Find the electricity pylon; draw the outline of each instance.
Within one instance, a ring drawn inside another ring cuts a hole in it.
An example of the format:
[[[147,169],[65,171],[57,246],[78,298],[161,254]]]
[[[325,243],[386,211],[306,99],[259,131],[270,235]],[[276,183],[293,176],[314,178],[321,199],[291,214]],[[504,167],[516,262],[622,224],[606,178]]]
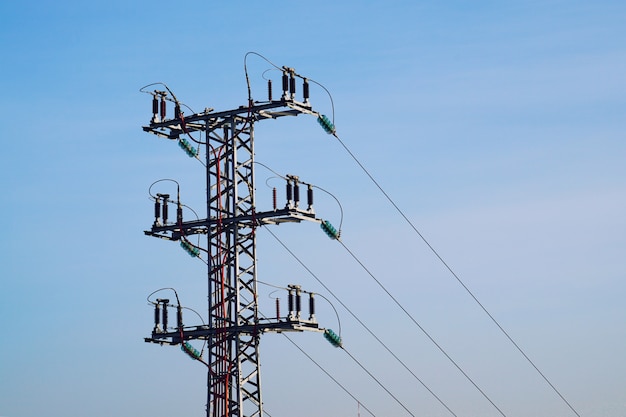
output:
[[[180,303],[176,328],[168,328],[167,315],[169,300],[159,298],[155,304],[155,327],[147,342],[176,345],[180,344],[184,352],[208,366],[207,417],[260,417],[263,413],[259,353],[259,336],[266,332],[303,331],[307,330],[323,332],[315,320],[312,293],[310,315],[305,320],[300,313],[300,287],[289,286],[289,315],[270,319],[259,314],[257,300],[256,229],[264,225],[306,221],[319,222],[327,233],[329,224],[316,218],[313,208],[311,185],[303,183],[295,176],[287,176],[287,201],[284,207],[275,206],[270,211],[257,211],[255,197],[255,182],[254,124],[263,120],[306,114],[315,115],[326,130],[329,125],[328,119],[313,111],[309,103],[307,79],[297,74],[292,68],[283,67],[282,81],[283,89],[281,99],[273,100],[271,96],[271,81],[268,82],[268,101],[254,102],[249,98],[248,103],[235,109],[215,112],[212,108],[187,116],[181,110],[181,104],[171,91],[151,91],[153,105],[151,122],[142,130],[175,141],[190,157],[199,158],[200,145],[204,147],[206,174],[206,218],[199,220],[184,220],[180,195],[174,200],[164,193],[155,196],[155,221],[147,235],[179,242],[194,258],[206,253],[208,268],[208,320],[205,325],[189,327],[183,325]],[[206,359],[186,341],[196,339],[207,340]],[[207,249],[191,243],[189,237],[195,235],[207,235]],[[306,207],[300,207],[299,188],[301,184],[308,186]],[[297,78],[303,81],[303,102],[295,99],[295,87]],[[168,203],[176,204],[176,220],[169,223],[167,216]],[[166,115],[167,100],[174,103],[174,117],[169,119]],[[201,135],[202,140],[195,139],[193,135]],[[159,320],[162,308],[163,323]]]

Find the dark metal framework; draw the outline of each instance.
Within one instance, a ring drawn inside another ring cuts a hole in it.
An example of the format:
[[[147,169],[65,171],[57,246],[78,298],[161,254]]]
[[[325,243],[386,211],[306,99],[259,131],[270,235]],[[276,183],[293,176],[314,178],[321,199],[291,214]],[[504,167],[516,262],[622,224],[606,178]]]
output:
[[[207,417],[260,417],[263,413],[259,356],[259,338],[263,332],[301,331],[308,330],[321,331],[313,316],[307,320],[293,315],[283,318],[269,319],[259,316],[257,303],[256,230],[259,226],[287,222],[299,222],[305,220],[319,222],[310,206],[305,210],[289,203],[283,208],[262,212],[256,212],[254,178],[254,123],[260,120],[305,113],[315,114],[307,103],[298,102],[285,93],[281,99],[258,104],[253,103],[236,109],[220,112],[207,111],[186,117],[177,110],[176,118],[168,120],[160,120],[155,113],[149,126],[143,127],[144,131],[179,141],[191,132],[202,132],[205,138],[207,206],[207,217],[201,220],[185,221],[179,215],[175,224],[156,223],[145,234],[170,240],[185,240],[193,234],[206,234],[208,247],[208,320],[207,325],[188,327],[179,323],[174,332],[156,327],[147,342],[177,345],[193,339],[207,340],[208,355],[205,363],[208,367]],[[165,93],[160,93],[163,104]],[[154,92],[155,101],[159,92]]]

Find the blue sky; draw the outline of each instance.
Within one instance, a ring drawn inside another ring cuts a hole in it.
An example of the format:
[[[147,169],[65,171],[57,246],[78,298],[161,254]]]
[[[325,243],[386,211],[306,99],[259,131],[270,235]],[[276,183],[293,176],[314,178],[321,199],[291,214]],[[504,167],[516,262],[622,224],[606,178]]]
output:
[[[184,304],[202,312],[205,305],[205,267],[175,245],[143,236],[153,219],[147,187],[160,178],[177,178],[186,204],[202,208],[204,167],[188,159],[174,144],[141,132],[151,113],[150,97],[137,91],[146,84],[163,81],[190,107],[226,110],[246,103],[243,55],[252,50],[322,83],[333,95],[337,133],[440,254],[583,417],[626,415],[625,251],[626,247],[626,116],[626,4],[617,1],[433,2],[420,1],[283,3],[127,2],[4,2],[0,7],[2,177],[0,291],[0,417],[204,415],[206,371],[176,349],[145,344],[152,327],[152,311],[145,297],[158,288],[175,286]],[[509,416],[570,416],[574,415],[508,342],[333,138],[325,134],[311,116],[289,120],[267,121],[256,124],[256,159],[282,174],[294,174],[333,193],[344,207],[343,241]],[[460,416],[500,416],[445,359],[338,243],[329,240],[314,224],[271,229],[285,243]],[[271,416],[357,415],[358,405],[281,335],[265,335],[261,347],[264,403]],[[416,415],[451,415],[386,353],[336,301],[345,346]],[[330,346],[318,333],[289,336],[378,416],[409,415],[341,351]],[[281,286],[294,283],[333,299],[266,230],[258,231],[259,280]],[[266,98],[262,75],[269,65],[253,56],[248,61],[254,98]],[[337,224],[340,213],[333,199],[318,194],[316,212]],[[257,199],[269,208],[271,173],[257,169]],[[332,306],[318,302],[318,318],[324,327],[338,328]],[[312,88],[312,105],[325,115],[332,111],[324,90]],[[272,288],[261,286],[261,308],[272,313]]]

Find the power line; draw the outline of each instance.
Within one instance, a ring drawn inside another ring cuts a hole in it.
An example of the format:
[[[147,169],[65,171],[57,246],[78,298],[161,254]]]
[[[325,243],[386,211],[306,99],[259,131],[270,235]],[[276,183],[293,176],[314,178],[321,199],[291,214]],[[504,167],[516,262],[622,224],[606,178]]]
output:
[[[413,413],[394,395],[388,390],[384,384],[383,384],[368,370],[349,352],[345,348],[344,346],[341,346],[341,349],[358,365],[382,388],[401,406],[412,416],[415,417]]]
[[[402,305],[370,271],[342,241],[338,240],[338,241],[353,258],[374,280],[381,288],[395,303],[407,316],[427,337],[444,355],[465,377],[500,414],[504,417],[507,417],[504,413],[490,398],[457,363],[433,338]]]
[[[376,417],[374,413],[371,411],[364,405],[348,390],[317,362],[298,345],[290,338],[285,334],[283,334],[292,344],[323,372],[334,382],[345,392],[359,404],[369,413],[373,416]]]
[[[336,301],[340,303],[343,308],[391,355],[399,363],[446,409],[455,417],[458,417],[443,400],[424,382],[379,338],[355,313],[338,298],[331,289],[327,287],[324,283],[287,245],[283,242],[268,228],[267,230],[290,255],[324,288],[327,292],[333,296]]]
[[[478,305],[505,336],[531,365],[552,389],[578,417],[580,417],[580,415],[561,393],[544,374],[517,343],[513,339],[494,317],[478,299],[468,287],[454,271],[417,228],[408,218],[395,202],[369,172],[365,167],[338,136],[335,131],[331,133],[339,142],[346,151],[381,192],[401,216],[405,220],[431,251]]]

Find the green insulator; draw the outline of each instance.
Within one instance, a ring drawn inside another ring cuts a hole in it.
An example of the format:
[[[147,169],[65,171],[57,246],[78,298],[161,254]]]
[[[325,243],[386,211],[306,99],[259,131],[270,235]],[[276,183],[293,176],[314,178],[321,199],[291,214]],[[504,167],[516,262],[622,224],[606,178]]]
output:
[[[326,220],[324,220],[320,225],[321,229],[332,239],[338,239],[338,232],[330,222]]]
[[[326,115],[320,115],[317,120],[318,122],[322,127],[328,134],[334,134],[336,130],[334,125]]]
[[[190,256],[195,257],[199,257],[200,253],[199,249],[195,247],[188,242],[184,240],[181,240],[180,245]]]
[[[195,148],[193,148],[189,142],[186,139],[182,138],[184,139],[180,139],[178,143],[180,148],[184,150],[186,154],[190,157],[196,157],[198,154],[199,150]]]
[[[189,145],[186,150],[186,152],[189,157],[193,157],[197,156],[198,152],[198,150],[194,148],[190,145]]]
[[[201,357],[201,353],[187,342],[184,342],[181,346],[181,350],[184,352],[193,359],[197,360]]]
[[[342,342],[340,336],[330,329],[326,329],[324,332],[324,336],[332,345],[336,347],[340,347],[342,346]]]

